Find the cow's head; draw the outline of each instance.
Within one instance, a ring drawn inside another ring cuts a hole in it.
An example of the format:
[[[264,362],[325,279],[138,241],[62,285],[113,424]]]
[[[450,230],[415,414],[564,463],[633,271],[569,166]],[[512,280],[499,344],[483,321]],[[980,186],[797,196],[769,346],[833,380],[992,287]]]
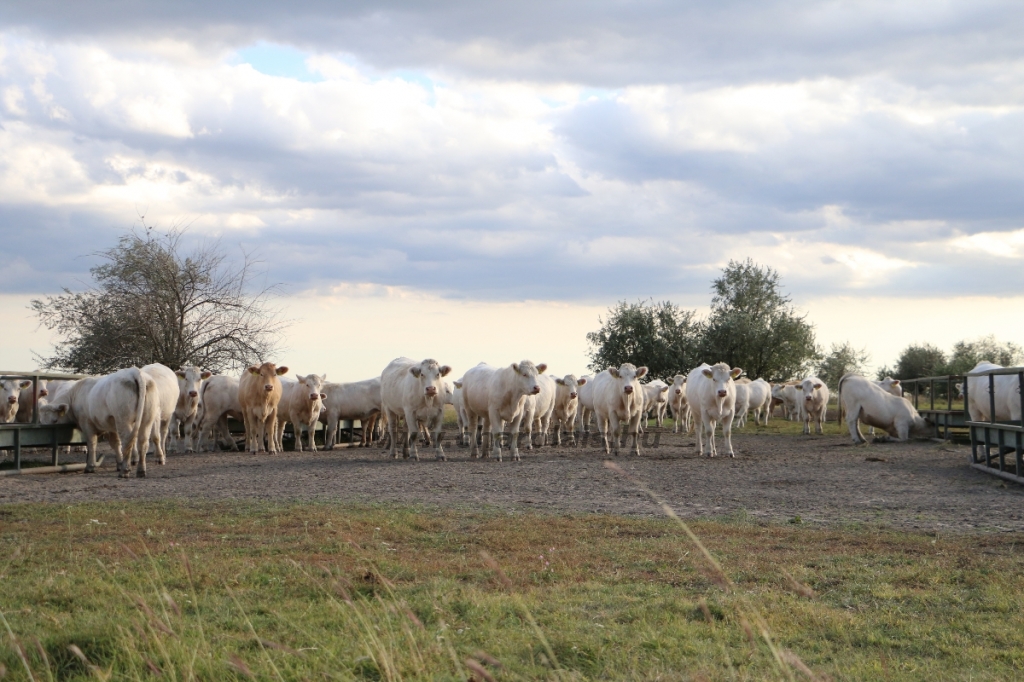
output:
[[[879,381],[878,384],[884,391],[898,397],[902,397],[903,392],[900,380],[889,377],[885,377],[884,379]],[[959,391],[960,386],[958,383],[957,387]]]
[[[678,373],[673,379],[672,390],[673,395],[680,396],[684,395],[687,376]]]
[[[568,396],[570,400],[578,398],[577,388],[586,384],[587,380],[585,377],[577,379],[574,375],[570,374],[562,378],[556,378],[555,381],[558,385],[565,386],[569,392]]]
[[[727,397],[730,387],[735,391],[734,385],[734,380],[742,374],[743,370],[740,368],[731,368],[725,363],[718,363],[712,366],[704,368],[702,371],[703,376],[711,381],[715,395],[719,398],[723,398]]]
[[[299,389],[306,400],[312,404],[325,399],[326,395],[323,391],[323,385],[326,379],[326,374],[321,376],[311,374],[306,376],[296,375],[296,381],[302,388]]]
[[[193,406],[197,406],[201,388],[201,383],[212,376],[211,372],[203,370],[193,366],[186,366],[175,372],[178,381],[179,391],[179,395],[185,400],[186,404]]]
[[[640,385],[638,380],[647,374],[648,370],[647,366],[636,367],[630,363],[624,363],[619,368],[611,367],[607,370],[610,376],[615,379],[623,394],[630,395],[640,390]]]
[[[69,403],[65,402],[40,405],[38,409],[39,423],[46,425],[61,424],[71,422],[70,407]]]
[[[6,423],[13,422],[17,412],[19,399],[21,390],[32,385],[32,380],[7,379],[0,382],[0,423]]]
[[[798,385],[799,390],[801,391],[805,402],[812,402],[818,394],[819,390],[823,387],[823,383],[816,378],[807,378]]]
[[[445,365],[441,365],[435,360],[429,358],[410,368],[410,374],[418,380],[424,396],[431,399],[435,398],[439,395],[444,396],[444,383],[441,379],[450,373],[452,367]]]
[[[274,363],[268,362],[264,362],[261,366],[249,366],[246,371],[262,380],[263,390],[269,393],[280,387],[280,381],[278,377],[287,373],[289,370],[287,366],[277,367]]]
[[[536,378],[547,369],[547,365],[543,363],[536,365],[532,362],[528,360],[524,360],[518,363],[512,363],[510,368],[514,371],[518,390],[520,394],[533,395],[540,393],[540,385]]]

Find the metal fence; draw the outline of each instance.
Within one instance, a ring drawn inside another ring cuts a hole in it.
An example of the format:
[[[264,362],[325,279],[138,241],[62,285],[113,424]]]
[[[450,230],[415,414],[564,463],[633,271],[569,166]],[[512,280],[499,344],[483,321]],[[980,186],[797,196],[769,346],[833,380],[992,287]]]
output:
[[[0,476],[7,476],[25,473],[52,473],[85,470],[86,463],[59,464],[59,447],[65,445],[81,445],[85,442],[80,431],[73,425],[39,425],[38,398],[33,403],[33,414],[30,422],[0,424],[0,451],[13,450],[14,457],[13,468],[0,469]],[[38,396],[39,381],[44,380],[74,380],[86,378],[86,375],[36,372],[10,372],[0,371],[0,380],[31,380],[33,395]],[[34,466],[22,469],[22,451],[23,447],[50,447],[51,457],[49,466]],[[102,464],[102,456],[97,461],[97,465]]]
[[[944,375],[901,380],[900,384],[904,392],[904,397],[909,399],[920,414],[935,425],[935,437],[949,440],[953,434],[953,429],[962,430],[966,436],[967,422],[966,399],[961,397],[957,385],[966,386],[965,375]]]
[[[1012,367],[970,373],[972,377],[987,377],[986,387],[989,419],[976,421],[968,417],[966,424],[970,431],[971,445],[971,465],[980,470],[1002,478],[1024,484],[1024,410],[1021,402],[1024,395],[1024,367]],[[1016,420],[1008,419],[997,420],[996,376],[1012,376],[1017,378],[1016,391],[1012,391],[1010,399],[1011,417],[1014,398],[1018,412]],[[965,380],[964,386],[965,406],[969,401],[968,386]],[[1009,454],[1014,455],[1011,461],[1006,461]]]

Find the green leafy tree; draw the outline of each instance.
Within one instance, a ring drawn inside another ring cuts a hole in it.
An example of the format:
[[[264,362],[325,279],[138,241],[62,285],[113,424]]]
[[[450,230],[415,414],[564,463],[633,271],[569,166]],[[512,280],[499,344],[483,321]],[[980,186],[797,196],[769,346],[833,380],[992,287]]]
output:
[[[743,262],[731,261],[712,285],[714,295],[709,316],[704,326],[701,347],[702,360],[709,363],[724,362],[733,367],[741,367],[752,378],[760,377],[770,381],[783,381],[807,373],[819,357],[813,327],[804,316],[797,313],[788,296],[783,293],[778,273],[769,267],[761,267],[749,259]]]
[[[160,233],[144,225],[141,233],[133,230],[120,238],[116,246],[98,254],[105,261],[90,270],[95,284],[84,292],[73,292],[65,287],[64,294],[33,300],[31,306],[43,325],[62,336],[50,357],[38,357],[44,367],[84,373],[104,374],[128,366],[143,366],[157,361],[173,369],[192,364],[217,372],[238,368],[273,355],[283,324],[268,304],[274,287],[254,287],[256,262],[247,255],[234,266],[216,243],[206,243],[184,254],[181,229]]]
[[[975,367],[981,360],[1004,366],[1018,366],[1024,359],[1024,349],[1012,342],[1002,343],[997,340],[993,334],[973,341],[962,340],[954,344],[952,353],[942,373],[955,374],[965,374]]]
[[[840,344],[831,344],[831,350],[820,362],[817,369],[817,376],[823,380],[832,390],[836,390],[840,379],[845,375],[850,373],[863,374],[866,365],[870,358],[866,350],[856,348],[848,342]]]
[[[946,357],[943,351],[933,345],[925,343],[925,344],[912,344],[903,350],[897,360],[896,365],[892,373],[893,378],[902,380],[941,375],[945,373]]]
[[[596,372],[628,362],[638,366],[648,366],[650,378],[668,379],[678,373],[686,373],[699,363],[697,355],[699,327],[693,311],[684,310],[668,301],[659,303],[647,302],[627,303],[623,300],[609,311],[599,330],[587,334],[587,340],[591,347],[589,368]]]

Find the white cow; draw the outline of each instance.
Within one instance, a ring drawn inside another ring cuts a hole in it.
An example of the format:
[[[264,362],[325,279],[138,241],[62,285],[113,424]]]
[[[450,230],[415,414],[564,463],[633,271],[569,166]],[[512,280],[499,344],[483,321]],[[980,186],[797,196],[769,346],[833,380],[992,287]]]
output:
[[[202,383],[200,395],[200,406],[197,414],[199,437],[197,447],[199,451],[206,451],[205,439],[209,436],[212,441],[211,449],[215,449],[220,442],[226,442],[232,451],[238,451],[238,447],[229,430],[228,417],[244,423],[243,413],[239,399],[239,377],[216,375]]]
[[[391,456],[397,458],[397,442],[396,433],[399,418],[405,417],[406,431],[402,449],[404,457],[408,458],[411,444],[413,458],[419,460],[416,442],[419,424],[423,422],[430,433],[434,446],[436,459],[444,460],[445,456],[439,437],[443,423],[444,403],[444,388],[442,379],[452,370],[448,365],[439,365],[436,360],[430,359],[419,362],[406,358],[396,358],[381,373],[381,402],[382,412],[387,420],[388,432],[391,442]]]
[[[746,423],[747,414],[750,408],[750,399],[749,388],[750,382],[749,378],[742,377],[735,380],[735,389],[736,395],[734,407],[735,416],[734,421],[735,428],[743,428]]]
[[[381,377],[375,377],[370,379],[355,382],[343,383],[324,382],[322,390],[326,397],[322,400],[325,408],[319,419],[326,424],[325,439],[325,449],[333,449],[338,438],[339,422],[360,420],[362,434],[360,446],[368,446],[372,443],[374,428],[381,411]]]
[[[284,451],[283,442],[283,434],[285,423],[292,423],[296,451],[303,451],[302,438],[302,431],[305,427],[308,434],[308,440],[311,451],[317,452],[315,441],[315,430],[323,409],[323,401],[326,397],[323,388],[326,375],[308,374],[310,375],[297,375],[295,380],[281,378],[282,394],[277,413],[278,424],[277,433],[279,451]]]
[[[646,421],[653,415],[656,421],[657,427],[662,427],[668,407],[668,396],[670,388],[664,381],[656,379],[642,386],[644,397],[644,416],[642,420],[642,426],[646,426]]]
[[[555,380],[548,376],[542,374],[537,376],[537,383],[540,388],[539,393],[527,396],[525,407],[526,412],[523,422],[525,426],[527,446],[528,451],[533,449],[533,431],[537,430],[541,436],[539,446],[547,445],[547,437],[555,406],[558,385]]]
[[[130,477],[129,460],[138,440],[142,443],[137,471],[139,477],[146,477],[146,446],[151,432],[159,422],[159,400],[154,379],[133,366],[105,376],[84,379],[67,386],[53,401],[40,407],[40,424],[72,423],[77,425],[86,440],[87,454],[86,473],[95,472],[97,439],[105,433],[116,454],[119,477]]]
[[[561,445],[563,431],[575,444],[575,421],[577,417],[580,388],[588,383],[588,379],[584,377],[577,379],[574,375],[570,374],[564,377],[555,379],[556,387],[555,405],[553,415],[555,423],[555,445]]]
[[[716,456],[715,431],[719,422],[721,422],[729,456],[736,457],[731,442],[731,432],[735,414],[735,378],[742,374],[742,368],[730,368],[725,362],[710,366],[704,363],[689,373],[686,384],[687,400],[696,420],[699,415],[700,423],[696,427],[698,438],[698,448],[702,454],[706,454],[710,457]],[[708,450],[704,446],[704,436],[708,438]]]
[[[640,456],[639,433],[640,420],[645,411],[643,388],[638,380],[649,372],[646,366],[637,367],[630,363],[624,363],[618,368],[611,367],[595,376],[593,380],[594,411],[597,417],[598,426],[603,435],[606,455],[610,453],[609,438],[614,440],[614,454],[618,457],[620,449],[620,425],[627,439],[630,434],[633,440],[633,452]]]
[[[780,401],[783,409],[783,416],[790,421],[796,420],[799,416],[801,393],[798,382],[790,382],[788,383],[772,385],[772,397]]]
[[[32,386],[32,381],[25,379],[7,379],[0,382],[0,423],[13,423],[19,411],[19,401],[22,390]]]
[[[537,365],[527,359],[498,369],[482,363],[468,370],[463,378],[462,392],[467,421],[471,428],[483,417],[485,433],[489,433],[491,454],[500,462],[502,458],[501,441],[505,423],[510,423],[510,447],[513,460],[520,461],[518,439],[521,422],[525,415],[525,405],[527,396],[540,393],[541,389],[538,378],[548,367],[542,363]],[[480,454],[474,437],[472,441],[471,457],[476,457]]]
[[[802,399],[800,403],[800,417],[804,424],[803,429],[803,434],[810,435],[810,422],[815,422],[815,430],[817,434],[823,434],[822,426],[826,418],[828,400],[830,395],[829,390],[822,380],[813,375],[805,379],[799,385]]]
[[[164,365],[158,362],[142,367],[141,371],[152,379],[155,384],[158,409],[158,420],[149,436],[149,441],[154,445],[154,451],[158,458],[158,463],[163,466],[166,462],[166,446],[170,425],[173,420],[180,393],[177,377],[174,372]],[[148,443],[141,440],[137,443],[139,448],[148,448]],[[138,454],[133,452],[132,462]]]
[[[458,432],[458,441],[460,445],[468,445],[468,438],[476,439],[476,424],[470,430],[465,410],[462,388],[462,377],[454,382],[453,397],[453,406],[456,412]]]
[[[18,406],[15,421],[22,423],[31,423],[33,416],[33,407],[37,401],[45,401],[49,394],[48,381],[44,379],[38,379],[37,387],[34,391],[30,380],[29,385],[21,389],[18,401]]]
[[[967,374],[967,389],[968,411],[972,421],[990,421],[991,406],[989,386],[990,376],[977,376],[972,373],[989,370],[1002,369],[1002,366],[982,360]],[[995,393],[995,421],[1016,421],[1021,419],[1021,397],[1018,375],[997,375],[993,377]]]
[[[754,412],[755,419],[755,423],[760,425],[763,416],[765,426],[768,422],[768,416],[770,412],[770,405],[772,396],[771,391],[771,386],[765,379],[760,378],[746,385],[749,395],[749,409]]]
[[[585,375],[581,378],[587,380],[580,388],[578,392],[578,419],[581,434],[590,432],[590,425],[594,411],[594,404],[593,383],[594,375]]]
[[[927,438],[933,436],[933,425],[922,417],[908,400],[885,391],[878,383],[854,374],[847,374],[840,380],[838,389],[841,411],[845,413],[849,433],[854,443],[858,444],[866,442],[859,428],[859,422],[885,430],[888,434],[900,440],[906,440],[911,437]]]
[[[689,433],[691,424],[690,421],[691,414],[686,399],[686,376],[678,373],[674,378],[669,393],[669,406],[671,410],[674,422],[673,433],[677,433],[682,425],[684,433]]]
[[[174,372],[178,385],[178,398],[174,411],[169,431],[174,441],[173,449],[177,452],[193,452],[195,445],[193,427],[196,423],[202,382],[210,378],[212,373],[193,366],[185,366]]]

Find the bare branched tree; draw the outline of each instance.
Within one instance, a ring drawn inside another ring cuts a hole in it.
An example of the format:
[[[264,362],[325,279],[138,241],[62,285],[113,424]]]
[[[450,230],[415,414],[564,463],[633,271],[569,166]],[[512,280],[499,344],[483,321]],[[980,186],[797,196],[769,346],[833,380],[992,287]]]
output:
[[[191,364],[218,372],[240,368],[275,354],[280,333],[286,324],[269,305],[277,287],[257,284],[259,262],[243,252],[240,264],[231,261],[218,242],[206,242],[184,254],[182,228],[159,232],[143,224],[141,230],[133,230],[121,237],[117,246],[97,254],[106,261],[90,270],[95,284],[83,293],[65,289],[62,295],[33,300],[31,306],[43,325],[62,336],[51,357],[38,357],[46,368],[85,373],[106,373],[124,367],[159,362],[174,369]]]

